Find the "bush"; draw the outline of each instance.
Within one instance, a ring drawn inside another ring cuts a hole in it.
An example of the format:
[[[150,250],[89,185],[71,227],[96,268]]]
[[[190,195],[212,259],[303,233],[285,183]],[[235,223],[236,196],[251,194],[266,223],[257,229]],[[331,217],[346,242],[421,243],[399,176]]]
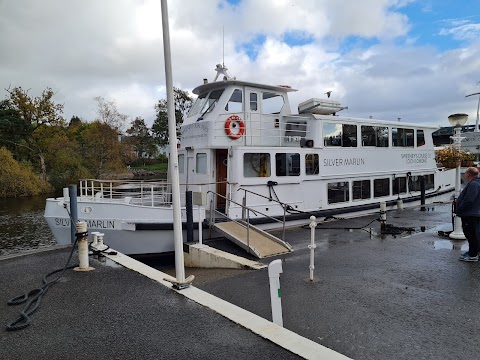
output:
[[[37,195],[43,193],[47,193],[53,190],[51,186],[48,182],[42,180],[37,176],[34,173],[28,165],[20,164],[14,160],[13,156],[6,148],[2,147],[0,150],[0,171],[0,197],[16,197]]]

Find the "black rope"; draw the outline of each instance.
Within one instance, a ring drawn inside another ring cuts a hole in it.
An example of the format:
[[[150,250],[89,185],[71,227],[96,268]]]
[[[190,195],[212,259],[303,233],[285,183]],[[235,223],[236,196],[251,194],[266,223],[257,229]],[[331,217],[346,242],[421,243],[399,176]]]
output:
[[[34,289],[25,294],[13,298],[6,303],[9,305],[19,305],[29,300],[25,307],[20,312],[19,318],[6,326],[6,331],[14,331],[23,329],[29,326],[31,322],[30,316],[36,311],[37,311],[41,303],[43,297],[51,286],[57,282],[64,274],[66,270],[75,267],[79,265],[68,266],[73,254],[78,238],[77,236],[67,261],[64,267],[53,271],[44,276],[42,279],[43,284],[40,288]],[[48,281],[47,278],[61,271],[61,274],[55,279]]]
[[[71,269],[79,265],[68,266],[73,255],[78,239],[89,233],[76,233],[76,238],[71,250],[67,261],[64,267],[53,271],[44,276],[42,279],[43,284],[40,288],[34,289],[22,295],[17,296],[11,299],[6,303],[9,305],[18,305],[29,301],[24,308],[20,311],[20,316],[14,321],[6,326],[6,331],[14,331],[23,329],[29,326],[31,322],[30,316],[38,309],[44,296],[50,287],[58,281],[64,274],[67,269]],[[57,278],[48,281],[47,278],[59,272],[61,272]],[[63,204],[70,218],[70,222],[74,223],[72,217],[65,204]]]
[[[302,213],[306,213],[306,212],[293,208],[291,205],[283,203],[279,198],[274,188],[275,185],[278,185],[278,183],[273,181],[269,181],[268,180],[267,185],[269,189],[269,200],[272,201],[274,200],[272,196],[272,191],[275,196],[276,200],[277,201],[283,206],[285,206],[285,211],[290,214],[297,213],[297,214]]]

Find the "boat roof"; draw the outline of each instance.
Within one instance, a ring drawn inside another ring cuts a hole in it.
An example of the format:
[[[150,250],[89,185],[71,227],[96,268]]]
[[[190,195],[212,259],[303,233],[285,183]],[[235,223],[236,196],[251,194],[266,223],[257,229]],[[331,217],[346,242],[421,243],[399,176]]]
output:
[[[228,80],[224,81],[218,81],[200,85],[193,89],[193,92],[196,96],[210,91],[216,89],[220,88],[224,88],[227,86],[247,86],[249,87],[258,88],[280,92],[290,92],[297,91],[297,89],[294,89],[289,86],[285,85],[268,85],[250,82],[237,80]]]

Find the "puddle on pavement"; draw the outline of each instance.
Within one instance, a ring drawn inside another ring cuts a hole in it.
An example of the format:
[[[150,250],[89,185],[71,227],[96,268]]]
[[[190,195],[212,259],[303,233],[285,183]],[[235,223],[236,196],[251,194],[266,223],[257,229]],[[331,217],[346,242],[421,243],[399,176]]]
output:
[[[429,241],[428,243],[433,245],[433,249],[435,250],[444,249],[457,250],[468,251],[468,242],[464,240],[458,241],[460,240],[450,240],[446,239],[444,240],[443,239],[439,240]]]

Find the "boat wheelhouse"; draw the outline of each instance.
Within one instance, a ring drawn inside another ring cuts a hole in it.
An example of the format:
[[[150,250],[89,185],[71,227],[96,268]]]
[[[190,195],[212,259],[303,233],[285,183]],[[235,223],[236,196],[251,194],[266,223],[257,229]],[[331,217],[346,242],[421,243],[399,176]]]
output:
[[[274,250],[266,255],[259,250],[270,235],[263,232],[261,240],[249,234],[252,227],[259,231],[306,223],[311,215],[321,218],[341,214],[345,218],[378,211],[381,201],[392,209],[400,199],[407,206],[447,201],[455,189],[454,171],[436,167],[432,134],[438,128],[416,124],[350,117],[337,114],[346,108],[334,100],[313,98],[300,103],[298,114],[291,113],[288,94],[296,90],[284,85],[267,85],[233,79],[223,65],[216,65],[217,77],[222,81],[206,82],[193,90],[197,97],[181,127],[181,144],[178,150],[178,168],[181,187],[182,221],[186,222],[186,194],[192,192],[202,201],[194,201],[193,222],[198,225],[195,240],[203,233],[201,224],[208,226],[254,252],[260,257],[278,254],[280,250]],[[79,219],[88,221],[90,230],[105,233],[112,248],[128,254],[155,253],[173,251],[173,211],[169,184],[162,182],[138,182],[133,185],[122,182],[87,180],[81,182],[78,204]],[[69,243],[69,216],[62,205],[69,202],[68,197],[47,199],[45,217],[58,243]],[[275,240],[290,251],[289,245]],[[216,222],[220,216],[223,226]]]

